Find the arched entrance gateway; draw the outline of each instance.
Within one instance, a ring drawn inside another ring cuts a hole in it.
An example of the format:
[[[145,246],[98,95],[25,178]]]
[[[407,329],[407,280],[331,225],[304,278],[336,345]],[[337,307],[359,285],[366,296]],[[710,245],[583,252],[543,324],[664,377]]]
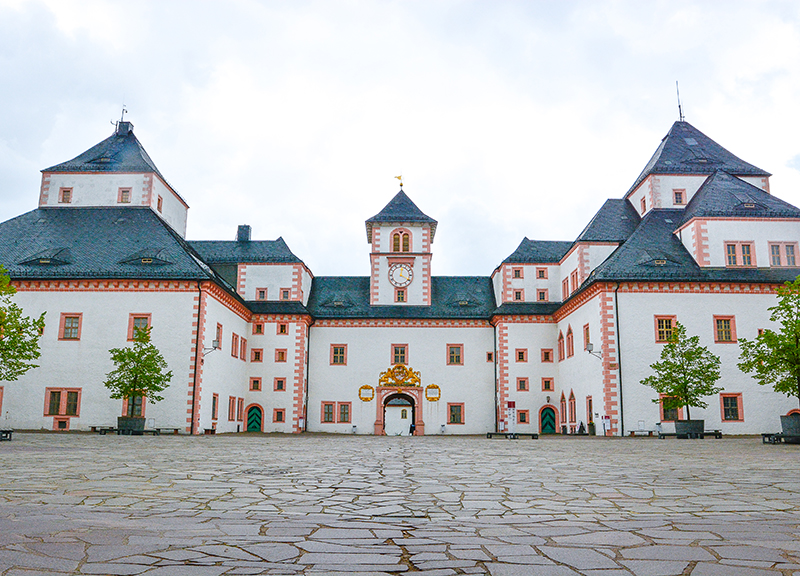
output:
[[[421,386],[419,372],[415,372],[405,365],[397,364],[381,374],[376,392],[376,410],[375,435],[409,435],[411,431],[411,424],[414,424],[413,435],[424,435],[424,423],[422,419],[422,410],[423,390]]]
[[[261,408],[257,405],[253,405],[248,408],[247,413],[247,426],[246,430],[249,432],[253,431],[258,432],[262,432],[262,420],[263,414]]]
[[[540,434],[556,434],[556,410],[551,406],[544,406],[540,412]]]

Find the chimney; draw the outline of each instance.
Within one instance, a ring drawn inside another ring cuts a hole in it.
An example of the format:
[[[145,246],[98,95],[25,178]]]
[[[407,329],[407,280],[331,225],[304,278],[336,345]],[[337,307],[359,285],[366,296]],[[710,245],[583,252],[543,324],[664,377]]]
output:
[[[133,126],[131,122],[125,121],[121,121],[117,123],[116,135],[120,135],[125,136],[133,132]]]
[[[249,242],[251,238],[251,225],[239,225],[237,231],[237,238],[236,238],[238,242]]]

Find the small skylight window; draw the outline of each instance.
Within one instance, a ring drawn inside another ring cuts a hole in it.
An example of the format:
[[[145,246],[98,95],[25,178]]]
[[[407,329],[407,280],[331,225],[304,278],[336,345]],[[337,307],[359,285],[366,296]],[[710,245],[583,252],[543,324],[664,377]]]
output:
[[[654,260],[654,265],[658,266],[662,266],[666,265],[667,261],[664,259],[658,259]]]
[[[49,264],[51,263],[51,259],[47,258],[40,258],[38,262],[40,263],[38,264]]]
[[[333,305],[337,307],[341,307],[344,306],[344,302],[340,300],[338,300],[333,302]]]
[[[672,224],[673,222],[673,220],[671,219],[666,219],[664,220],[667,224],[668,223]]]
[[[696,139],[692,138],[684,138],[685,141],[687,145],[692,146],[697,145],[697,143]]]
[[[754,208],[757,206],[753,203],[744,203],[743,206],[745,208]]]
[[[465,306],[469,305],[469,301],[467,300],[461,300],[458,302],[460,306]]]
[[[151,264],[153,263],[153,259],[151,258],[141,258],[141,263],[144,264]]]

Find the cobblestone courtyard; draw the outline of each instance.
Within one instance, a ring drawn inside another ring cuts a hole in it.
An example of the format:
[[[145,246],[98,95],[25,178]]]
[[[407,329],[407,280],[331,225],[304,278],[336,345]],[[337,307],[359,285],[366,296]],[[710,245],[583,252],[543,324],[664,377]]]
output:
[[[13,441],[0,443],[0,575],[99,574],[165,576],[215,576],[225,574],[440,574],[644,576],[687,574],[694,576],[800,574],[800,446],[762,445],[759,438],[676,440],[560,437],[513,441],[475,437],[422,437],[286,436],[126,437],[79,434],[16,434]]]

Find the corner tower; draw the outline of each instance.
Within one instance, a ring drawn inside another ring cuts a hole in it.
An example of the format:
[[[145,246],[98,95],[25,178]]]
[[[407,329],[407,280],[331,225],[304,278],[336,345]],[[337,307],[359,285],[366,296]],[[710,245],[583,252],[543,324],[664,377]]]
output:
[[[371,244],[370,305],[415,306],[429,306],[431,302],[431,247],[438,222],[424,214],[403,191],[401,183],[401,190],[379,213],[366,221],[367,240]]]

